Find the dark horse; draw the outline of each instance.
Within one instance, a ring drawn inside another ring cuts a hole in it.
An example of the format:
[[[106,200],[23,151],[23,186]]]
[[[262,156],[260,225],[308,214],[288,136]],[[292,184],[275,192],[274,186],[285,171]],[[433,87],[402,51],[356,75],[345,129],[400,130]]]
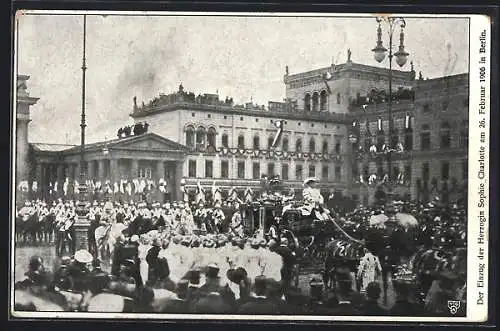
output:
[[[16,226],[15,230],[16,236],[16,242],[18,243],[31,244],[36,244],[38,237],[41,228],[42,222],[39,221],[39,216],[38,211],[30,215],[21,216],[16,218]]]

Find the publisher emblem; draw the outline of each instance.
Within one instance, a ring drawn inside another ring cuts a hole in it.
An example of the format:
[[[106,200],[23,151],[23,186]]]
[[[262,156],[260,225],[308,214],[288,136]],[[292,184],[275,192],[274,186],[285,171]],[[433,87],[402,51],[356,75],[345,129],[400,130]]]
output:
[[[449,300],[448,302],[448,306],[449,310],[452,315],[455,315],[460,307],[460,301],[456,300]]]

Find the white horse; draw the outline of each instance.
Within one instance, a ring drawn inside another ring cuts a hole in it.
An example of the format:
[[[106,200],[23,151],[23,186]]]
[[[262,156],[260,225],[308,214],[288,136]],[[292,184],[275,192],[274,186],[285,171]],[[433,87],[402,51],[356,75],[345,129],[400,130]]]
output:
[[[122,223],[112,223],[107,225],[99,226],[95,231],[95,238],[97,246],[98,258],[102,261],[108,260],[111,265],[112,259],[115,245],[117,238],[121,235],[123,230],[128,226]]]

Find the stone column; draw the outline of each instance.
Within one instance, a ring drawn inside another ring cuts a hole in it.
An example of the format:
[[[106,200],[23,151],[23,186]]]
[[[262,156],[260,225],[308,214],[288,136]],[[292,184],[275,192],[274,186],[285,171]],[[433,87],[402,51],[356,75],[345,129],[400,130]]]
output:
[[[156,161],[156,179],[157,183],[160,179],[165,179],[165,164],[163,160],[160,160]]]
[[[138,178],[139,174],[139,160],[135,159],[132,159],[131,162],[131,166],[129,175],[131,180]]]
[[[61,197],[65,194],[63,192],[64,174],[64,164],[61,163],[57,165],[57,170],[56,174],[57,180],[57,197]]]
[[[174,163],[175,165],[174,179],[173,186],[172,199],[178,201],[178,200],[182,200],[183,198],[180,186],[181,179],[183,178],[183,161],[178,161]]]
[[[77,162],[74,166],[74,179],[78,181],[80,180],[80,173],[81,169],[80,168],[80,164],[78,163]]]
[[[156,200],[163,204],[163,200],[164,195],[163,194],[159,189],[158,185],[160,179],[164,179],[164,181],[166,176],[165,173],[165,162],[162,160],[157,160],[156,163],[156,172],[154,178],[153,176],[155,183],[155,193],[154,195]]]
[[[98,178],[104,185],[105,177],[105,161],[107,160],[101,159],[99,160],[98,161]]]
[[[114,158],[110,160],[109,178],[112,184],[114,185],[115,182],[119,182],[120,176],[118,163],[118,159],[114,159]]]
[[[43,178],[43,171],[41,162],[36,164],[35,175],[35,180],[37,183],[37,192],[34,192],[34,198],[41,198],[42,187],[41,186]]]
[[[87,166],[87,177],[89,180],[93,180],[95,176],[94,161],[88,161]]]

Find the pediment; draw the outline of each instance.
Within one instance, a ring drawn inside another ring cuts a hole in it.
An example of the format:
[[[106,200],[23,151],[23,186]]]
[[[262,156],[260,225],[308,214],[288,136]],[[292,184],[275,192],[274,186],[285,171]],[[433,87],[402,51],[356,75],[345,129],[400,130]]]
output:
[[[175,150],[182,151],[186,150],[186,147],[182,145],[168,139],[155,134],[146,134],[142,136],[134,137],[134,139],[118,141],[111,147],[119,149],[121,148],[126,149],[143,150],[147,151],[154,150]]]

